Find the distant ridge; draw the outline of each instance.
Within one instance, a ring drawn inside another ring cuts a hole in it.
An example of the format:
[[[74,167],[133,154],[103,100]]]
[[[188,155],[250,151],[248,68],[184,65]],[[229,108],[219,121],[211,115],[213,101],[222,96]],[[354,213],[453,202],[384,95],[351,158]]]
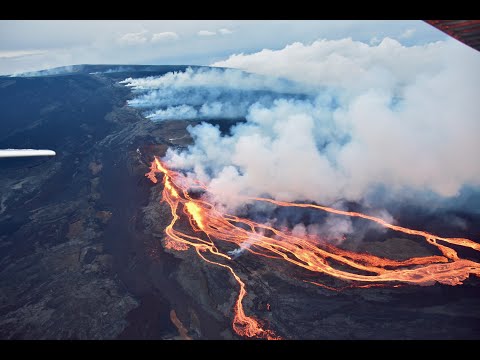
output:
[[[188,67],[195,68],[209,67],[208,66],[188,65],[137,65],[115,64],[102,64],[98,65],[88,64],[79,64],[77,65],[72,65],[34,71],[5,75],[11,77],[28,77],[51,76],[85,74],[98,74],[121,73],[146,72],[156,72],[183,71]]]

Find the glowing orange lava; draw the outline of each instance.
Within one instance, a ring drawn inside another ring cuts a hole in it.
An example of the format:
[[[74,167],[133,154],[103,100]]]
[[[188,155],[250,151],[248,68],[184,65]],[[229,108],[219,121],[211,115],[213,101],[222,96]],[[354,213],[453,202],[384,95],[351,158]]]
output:
[[[480,276],[480,263],[459,257],[457,252],[448,245],[467,247],[480,252],[480,244],[468,239],[442,237],[425,232],[391,224],[380,218],[357,212],[345,211],[319,205],[278,201],[266,198],[245,198],[249,200],[271,203],[276,206],[310,208],[343,216],[363,218],[395,231],[419,237],[437,248],[443,256],[416,257],[401,261],[378,257],[370,254],[358,253],[342,249],[327,243],[314,242],[311,238],[295,236],[288,231],[277,229],[271,226],[218,211],[214,205],[202,199],[193,199],[187,191],[194,187],[209,191],[206,187],[197,181],[188,180],[181,174],[169,169],[156,157],[146,175],[152,182],[157,183],[156,173],[164,174],[162,199],[170,205],[172,220],[165,230],[168,237],[167,246],[177,250],[185,250],[192,246],[200,258],[209,263],[227,269],[241,288],[234,307],[233,329],[238,335],[255,338],[279,339],[272,330],[265,329],[259,320],[245,314],[242,301],[247,296],[246,285],[230,265],[232,257],[218,249],[221,243],[231,243],[255,255],[282,260],[315,273],[324,274],[351,283],[341,288],[336,288],[308,280],[304,282],[335,291],[356,287],[397,287],[409,284],[427,286],[437,282],[448,285],[459,285],[471,275]],[[174,228],[177,222],[183,214],[187,217],[194,235],[190,235]]]

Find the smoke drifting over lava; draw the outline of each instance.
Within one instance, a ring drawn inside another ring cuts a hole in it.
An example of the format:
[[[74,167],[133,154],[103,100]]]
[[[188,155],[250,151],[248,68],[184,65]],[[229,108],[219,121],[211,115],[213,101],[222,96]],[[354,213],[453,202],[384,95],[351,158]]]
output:
[[[406,47],[394,40],[387,38],[375,47],[349,39],[313,42],[310,46],[296,43],[277,51],[266,50],[250,55],[236,55],[214,65],[236,67],[261,74],[257,75],[222,69],[190,69],[183,73],[172,73],[156,78],[124,80],[139,93],[129,104],[146,110],[147,116],[155,120],[200,118],[204,119],[245,117],[247,121],[233,126],[229,134],[222,135],[218,128],[207,123],[188,129],[195,142],[185,151],[169,150],[165,159],[168,166],[186,171],[190,176],[206,183],[215,201],[232,210],[240,205],[238,196],[269,196],[277,200],[331,203],[337,200],[367,201],[376,188],[384,187],[397,198],[413,192],[430,192],[440,197],[455,197],[464,185],[476,186],[480,185],[480,164],[473,154],[480,154],[480,146],[477,137],[480,132],[480,104],[476,99],[480,91],[480,57],[478,53],[454,41],[438,42],[422,46]]]
[[[195,141],[187,149],[170,147],[162,161],[155,157],[146,176],[154,183],[163,182],[162,199],[171,209],[171,222],[165,228],[165,247],[180,251],[194,250],[200,259],[230,272],[240,289],[233,308],[232,329],[241,336],[274,339],[279,338],[275,331],[244,309],[243,300],[248,294],[247,283],[236,267],[244,255],[275,260],[307,271],[298,275],[302,282],[336,291],[354,287],[360,288],[413,285],[429,286],[438,283],[451,286],[461,285],[470,275],[480,275],[479,262],[462,256],[464,251],[479,252],[479,243],[463,237],[448,237],[400,225],[386,210],[354,209],[368,204],[377,194],[385,191],[400,203],[404,196],[419,195],[417,201],[433,195],[438,199],[453,198],[465,187],[473,189],[480,184],[480,164],[473,155],[480,153],[478,141],[480,105],[475,99],[480,89],[478,75],[480,56],[451,41],[406,48],[387,38],[376,47],[346,39],[335,41],[319,41],[310,45],[294,44],[278,51],[265,51],[250,55],[236,55],[218,65],[238,67],[261,75],[222,69],[189,69],[183,73],[172,73],[156,78],[123,80],[137,95],[129,104],[143,110],[146,116],[155,121],[179,119],[246,119],[242,122],[232,121],[228,134],[207,122],[187,129]],[[352,250],[351,245],[372,230],[383,235],[387,232],[414,237],[433,249],[433,254],[400,260]],[[313,274],[329,276],[347,284],[337,287],[312,278]],[[466,226],[462,219],[455,226]]]
[[[479,244],[469,239],[440,237],[427,232],[394,225],[380,218],[366,214],[310,204],[282,202],[266,198],[249,198],[253,201],[264,202],[282,208],[301,208],[369,221],[390,230],[423,238],[425,242],[437,248],[442,256],[413,257],[403,261],[379,257],[370,254],[353,252],[339,248],[324,241],[320,238],[310,237],[303,233],[280,229],[220,211],[211,203],[202,199],[194,199],[189,194],[189,189],[196,188],[208,191],[207,187],[199,181],[192,181],[181,174],[169,169],[155,158],[146,176],[154,183],[158,183],[157,174],[163,177],[162,201],[168,204],[172,216],[170,224],[165,228],[169,246],[179,251],[193,249],[200,259],[210,264],[228,270],[239,286],[239,292],[233,308],[233,317],[232,328],[239,336],[272,339],[280,339],[275,332],[265,326],[264,322],[246,313],[242,302],[248,294],[245,283],[236,271],[232,260],[247,251],[252,255],[282,261],[291,265],[308,270],[310,275],[313,273],[324,274],[351,284],[338,288],[304,278],[304,282],[334,291],[355,287],[397,287],[405,284],[427,286],[439,283],[451,286],[461,285],[470,275],[480,276],[480,267],[478,262],[462,258],[451,245],[469,248],[476,251],[480,250]],[[182,232],[175,224],[183,218],[188,220],[193,235]],[[239,248],[225,252],[224,247],[229,244],[235,244]],[[341,263],[344,268],[337,268],[333,262]],[[359,270],[365,273],[359,274]]]

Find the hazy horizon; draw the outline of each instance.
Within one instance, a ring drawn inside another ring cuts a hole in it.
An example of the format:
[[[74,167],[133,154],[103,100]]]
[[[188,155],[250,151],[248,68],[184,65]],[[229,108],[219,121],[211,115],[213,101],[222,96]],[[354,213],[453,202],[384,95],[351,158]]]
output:
[[[378,44],[386,37],[398,40],[405,46],[420,45],[446,39],[446,35],[421,20],[392,21],[370,20],[303,20],[275,20],[261,21],[253,20],[191,21],[173,20],[151,21],[116,21],[80,20],[74,21],[52,20],[29,20],[21,21],[1,20],[0,25],[0,75],[8,75],[23,72],[83,64],[164,65],[207,65],[227,59],[232,55],[253,53],[266,49],[278,50],[290,44],[298,42],[308,45],[317,40],[336,40],[348,38],[374,45]]]

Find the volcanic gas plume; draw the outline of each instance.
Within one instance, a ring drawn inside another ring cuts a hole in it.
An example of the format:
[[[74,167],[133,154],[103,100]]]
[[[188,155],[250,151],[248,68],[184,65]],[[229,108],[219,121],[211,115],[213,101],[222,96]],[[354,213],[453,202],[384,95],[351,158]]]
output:
[[[216,64],[251,71],[213,68],[193,68],[156,77],[126,79],[121,82],[132,88],[134,96],[128,104],[139,109],[152,121],[201,120],[206,122],[186,128],[194,141],[187,148],[170,146],[165,157],[167,165],[189,172],[191,176],[206,183],[212,196],[232,211],[243,204],[242,200],[231,195],[266,196],[282,201],[314,201],[327,205],[342,199],[385,209],[403,202],[428,207],[435,201],[444,205],[470,187],[478,192],[480,184],[480,164],[473,155],[480,153],[479,131],[480,104],[477,99],[480,88],[480,55],[474,50],[452,41],[444,41],[418,46],[404,46],[395,40],[386,38],[379,45],[371,45],[349,39],[316,41],[311,44],[294,43],[279,50],[232,56],[229,60]],[[212,119],[230,123],[228,131],[222,131],[212,124]]]
[[[163,176],[162,200],[168,204],[171,210],[172,220],[165,230],[169,247],[180,251],[193,248],[198,256],[207,263],[223,268],[231,274],[239,286],[238,295],[233,310],[233,329],[240,336],[252,338],[279,339],[274,329],[268,329],[261,320],[248,315],[243,306],[243,300],[248,295],[247,288],[248,284],[236,273],[233,258],[226,249],[232,245],[239,246],[258,258],[267,257],[304,269],[306,273],[314,273],[327,275],[345,282],[344,287],[336,288],[313,281],[306,277],[302,280],[314,286],[319,286],[332,290],[340,291],[345,288],[358,287],[396,287],[408,284],[426,286],[438,283],[453,286],[459,285],[471,275],[480,276],[480,263],[460,257],[453,246],[480,251],[480,244],[465,238],[450,238],[392,224],[380,218],[363,213],[340,210],[311,203],[286,202],[260,197],[253,197],[242,199],[256,202],[273,204],[278,207],[307,208],[344,217],[353,217],[376,223],[388,229],[401,233],[411,235],[439,250],[442,255],[435,256],[415,257],[401,261],[378,257],[370,254],[353,252],[335,246],[319,237],[293,235],[291,231],[230,214],[207,200],[207,196],[193,197],[192,192],[207,194],[209,190],[204,184],[169,168],[156,157],[146,175],[154,184],[158,182],[157,176]],[[178,224],[182,219],[187,220],[191,229],[185,232],[178,229]]]

